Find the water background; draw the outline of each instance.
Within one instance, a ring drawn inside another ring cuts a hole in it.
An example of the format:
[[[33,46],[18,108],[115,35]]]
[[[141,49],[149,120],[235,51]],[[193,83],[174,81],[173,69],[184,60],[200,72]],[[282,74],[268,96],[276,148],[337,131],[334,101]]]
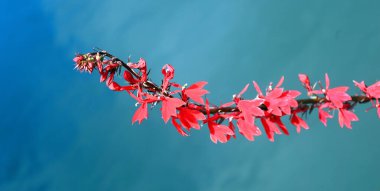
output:
[[[214,144],[210,141],[207,128],[192,132],[190,137],[181,137],[171,125],[165,125],[162,121],[158,109],[149,112],[149,120],[139,125],[131,125],[131,118],[135,109],[133,100],[125,94],[110,91],[98,81],[98,75],[82,74],[73,70],[72,56],[77,52],[86,53],[96,46],[107,50],[123,59],[131,55],[135,61],[142,57],[148,61],[152,79],[158,82],[161,78],[160,68],[168,62],[176,68],[175,81],[184,84],[204,80],[210,83],[205,87],[212,93],[208,96],[215,104],[227,101],[253,79],[263,86],[271,81],[276,82],[284,74],[286,88],[301,89],[297,77],[297,73],[308,73],[313,81],[323,78],[325,72],[330,74],[332,86],[352,85],[352,80],[364,80],[369,83],[379,80],[380,64],[380,1],[370,0],[303,1],[299,0],[211,1],[124,1],[120,0],[12,1],[0,1],[1,26],[0,35],[1,74],[0,111],[0,191],[101,190],[281,190],[380,190],[380,140],[380,124],[375,111],[364,112],[368,105],[355,108],[361,121],[353,123],[353,130],[339,128],[336,118],[328,122],[327,129],[317,120],[316,112],[308,120],[310,130],[298,134],[289,125],[291,136],[276,136],[274,144],[267,140],[265,136],[259,137],[252,143],[241,137],[226,144]],[[253,98],[256,94],[251,88],[246,95]],[[348,91],[352,94],[359,92],[352,88]]]

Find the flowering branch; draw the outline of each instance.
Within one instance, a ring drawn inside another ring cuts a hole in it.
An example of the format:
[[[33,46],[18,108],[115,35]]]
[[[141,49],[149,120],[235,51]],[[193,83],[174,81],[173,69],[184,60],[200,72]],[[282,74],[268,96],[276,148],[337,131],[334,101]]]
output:
[[[91,73],[96,69],[100,75],[100,82],[105,82],[112,91],[125,91],[140,104],[132,118],[132,123],[141,122],[148,117],[148,105],[155,106],[160,103],[162,116],[165,123],[170,120],[179,133],[184,136],[188,135],[186,131],[193,129],[200,129],[200,123],[208,125],[211,140],[215,143],[220,142],[225,143],[232,137],[236,138],[237,131],[251,141],[257,136],[262,134],[261,130],[255,124],[256,119],[260,121],[269,140],[274,142],[274,134],[289,134],[287,127],[282,123],[282,117],[290,115],[290,122],[295,126],[298,134],[302,128],[309,129],[308,125],[299,115],[305,116],[317,108],[319,120],[327,127],[327,119],[334,117],[330,114],[335,109],[338,113],[338,120],[341,127],[351,128],[351,122],[360,120],[352,110],[358,104],[371,103],[371,108],[377,108],[377,114],[380,119],[380,81],[368,86],[363,82],[354,81],[354,85],[361,90],[361,94],[351,96],[346,93],[349,88],[345,86],[330,88],[330,81],[329,76],[325,74],[325,87],[319,82],[320,89],[311,86],[309,78],[306,74],[299,74],[299,79],[307,92],[308,99],[295,99],[302,94],[295,90],[285,90],[281,86],[285,78],[283,76],[274,88],[271,82],[264,94],[257,83],[253,80],[253,85],[257,92],[256,99],[245,99],[241,96],[248,90],[249,84],[245,86],[241,92],[233,96],[232,101],[219,106],[210,104],[208,99],[203,98],[205,94],[209,93],[204,87],[208,82],[201,81],[189,86],[171,82],[174,77],[174,68],[167,63],[162,69],[163,79],[160,86],[148,79],[149,72],[145,60],[141,58],[138,62],[132,63],[129,58],[127,63],[105,51],[96,51],[85,54],[78,54],[74,59],[76,69]],[[115,81],[114,76],[122,74],[128,85],[124,86]]]

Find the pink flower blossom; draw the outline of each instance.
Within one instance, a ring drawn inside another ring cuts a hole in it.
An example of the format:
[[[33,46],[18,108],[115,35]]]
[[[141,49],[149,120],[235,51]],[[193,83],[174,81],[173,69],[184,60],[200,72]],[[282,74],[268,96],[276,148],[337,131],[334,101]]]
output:
[[[327,112],[322,109],[329,107],[328,106],[330,105],[327,103],[325,104],[323,104],[319,105],[318,110],[318,116],[320,121],[326,126],[327,126],[327,118],[332,118],[334,117]]]
[[[351,111],[348,110],[344,108],[339,108],[338,111],[338,117],[340,126],[343,127],[345,125],[346,127],[351,129],[351,121],[357,121],[359,120],[357,116]]]
[[[305,121],[300,117],[297,114],[298,111],[296,109],[294,112],[293,110],[290,121],[295,127],[296,125],[296,129],[297,133],[300,133],[301,129],[301,127],[305,129],[309,129],[309,127]]]
[[[331,101],[334,105],[334,106],[338,108],[342,108],[345,101],[347,101],[351,100],[351,98],[346,92],[349,88],[346,86],[342,86],[334,88],[329,89],[330,83],[330,81],[327,73],[325,76],[326,85],[325,89],[320,90],[316,90],[312,91],[312,93],[319,94],[323,94],[325,95],[327,100]]]
[[[263,94],[260,88],[256,82],[254,80],[253,83],[255,88],[258,93],[258,97],[264,100],[264,103],[268,110],[267,112],[277,116],[283,116],[283,113],[287,115],[291,115],[291,108],[293,107],[297,107],[298,105],[297,101],[294,99],[297,97],[301,94],[299,91],[291,90],[284,91],[284,89],[283,88],[279,88],[282,84],[282,83],[284,79],[283,76],[273,90],[270,86],[268,89],[265,96]]]

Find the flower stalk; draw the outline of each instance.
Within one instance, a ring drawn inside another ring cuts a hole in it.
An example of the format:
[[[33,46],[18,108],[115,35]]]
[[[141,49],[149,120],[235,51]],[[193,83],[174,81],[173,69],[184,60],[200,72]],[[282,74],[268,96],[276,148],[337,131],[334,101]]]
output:
[[[248,83],[239,94],[233,96],[232,101],[219,106],[210,104],[208,99],[204,99],[204,95],[209,93],[204,87],[208,82],[201,81],[189,86],[184,86],[171,81],[174,77],[174,68],[168,63],[162,69],[163,79],[160,86],[149,79],[146,61],[141,58],[138,62],[124,61],[105,51],[101,50],[83,54],[78,54],[74,59],[76,69],[91,73],[96,69],[100,75],[100,82],[104,82],[112,91],[126,91],[140,105],[132,118],[132,123],[141,122],[148,118],[148,105],[155,106],[160,102],[162,117],[166,124],[170,119],[173,125],[181,135],[186,136],[191,129],[201,129],[199,123],[208,125],[211,140],[215,143],[220,142],[225,143],[232,137],[236,137],[237,131],[252,142],[255,136],[262,135],[262,130],[254,123],[259,120],[269,140],[274,141],[274,134],[289,134],[287,127],[282,123],[282,117],[290,115],[290,121],[296,128],[297,132],[309,128],[306,122],[299,115],[309,114],[314,110],[318,110],[318,115],[321,122],[326,126],[327,120],[334,117],[330,114],[335,109],[338,113],[338,120],[341,127],[351,128],[351,122],[360,120],[352,110],[358,104],[370,103],[372,108],[376,108],[380,119],[380,80],[369,86],[362,82],[353,82],[362,92],[358,95],[350,95],[346,93],[349,88],[345,86],[330,88],[330,81],[329,76],[325,74],[325,88],[321,85],[320,89],[314,89],[310,84],[309,76],[299,73],[299,79],[302,85],[306,89],[308,98],[298,99],[302,92],[295,90],[286,90],[281,87],[285,77],[281,78],[277,85],[273,88],[271,83],[264,94],[258,85],[254,80],[253,85],[257,92],[256,98],[248,99],[241,97],[249,87]],[[121,75],[128,84],[124,86],[115,81],[114,75]]]

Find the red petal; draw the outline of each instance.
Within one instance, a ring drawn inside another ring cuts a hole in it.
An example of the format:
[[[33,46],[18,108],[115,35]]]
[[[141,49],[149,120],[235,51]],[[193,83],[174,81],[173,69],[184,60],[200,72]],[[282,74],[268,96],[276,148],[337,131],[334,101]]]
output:
[[[176,108],[181,106],[185,104],[186,103],[177,98],[164,97],[162,101],[162,106],[161,110],[163,119],[165,122],[166,124],[168,120],[169,120],[171,116],[177,116],[176,109]]]
[[[200,111],[191,109],[183,108],[178,108],[179,112],[178,117],[183,125],[189,130],[192,127],[196,129],[200,129],[200,127],[198,123],[198,120],[202,120],[206,119],[205,117]]]
[[[104,72],[100,72],[101,78],[100,77],[100,82],[104,82],[107,78],[108,76],[108,72],[106,71]]]
[[[240,98],[247,90],[249,86],[249,84],[247,84],[241,91],[237,96],[237,98]]]
[[[135,79],[130,72],[126,70],[125,72],[124,70],[124,75],[123,76],[125,80],[131,84],[134,84],[138,82],[139,81]]]
[[[264,116],[264,111],[259,108],[259,107],[263,102],[265,100],[259,99],[255,99],[253,100],[242,100],[238,102],[237,106],[242,113],[242,114],[247,122],[253,122],[253,117],[256,116]]]
[[[306,88],[308,92],[311,92],[312,90],[310,83],[309,77],[307,75],[303,74],[299,74],[299,79],[305,88]]]
[[[116,91],[121,91],[122,90],[120,85],[117,83],[112,81],[112,82],[109,83],[108,86],[111,90]]]
[[[188,136],[182,129],[180,125],[180,124],[177,123],[174,117],[170,118],[172,119],[172,123],[176,128],[179,133],[183,136]]]
[[[210,130],[210,138],[215,144],[218,141],[222,143],[226,143],[228,141],[227,136],[228,135],[234,135],[234,132],[228,127],[224,125],[219,125],[214,122],[210,122],[208,123]],[[214,130],[211,130],[212,129]]]
[[[375,98],[380,99],[380,81],[378,81],[372,85],[370,85],[367,89],[367,93],[370,97],[374,97]]]
[[[330,85],[330,81],[327,73],[325,74],[326,88],[325,86],[326,90],[328,90]]]
[[[204,103],[202,96],[205,94],[210,93],[206,90],[202,88],[208,83],[204,81],[200,81],[202,82],[198,82],[190,86],[184,90],[184,94],[192,99],[196,102],[201,104],[205,104]]]
[[[263,96],[263,94],[258,84],[254,81],[253,82],[254,86],[256,90],[257,91],[259,96]]]
[[[233,134],[232,137],[236,139],[235,128],[234,124],[231,122],[230,121],[228,127],[234,132],[234,136]],[[228,135],[227,138],[229,140],[231,136],[231,135]]]
[[[332,118],[334,117],[327,112],[322,109],[324,107],[319,107],[321,108],[318,108],[319,115],[317,116],[319,116],[319,120],[326,126],[327,126],[327,118]]]
[[[282,131],[284,134],[289,135],[288,131],[285,126],[282,122],[280,118],[281,117],[272,116],[270,117],[262,117],[261,120],[262,123],[267,135],[269,140],[273,142],[274,140],[274,133],[279,134],[281,134],[281,131],[277,128],[279,127]]]
[[[282,76],[279,81],[277,85],[276,84],[275,88],[279,88],[282,84],[284,80],[284,76]]]
[[[266,98],[268,99],[272,99],[277,98],[281,96],[283,92],[283,88],[276,88],[274,89],[267,94]]]
[[[295,113],[294,113],[291,118],[291,123],[295,126],[296,126],[297,133],[300,133],[301,129],[302,126],[305,129],[309,129],[309,128],[306,122]]]
[[[163,66],[162,71],[161,69],[163,76],[164,74],[163,84],[163,88],[161,89],[165,90],[166,90],[166,89],[168,85],[170,80],[174,78],[174,68],[169,64],[167,64]]]
[[[132,118],[132,124],[137,121],[139,122],[139,125],[143,119],[147,119],[148,115],[147,108],[147,103],[142,103],[141,105],[136,111],[133,117]]]
[[[339,109],[338,118],[339,116],[339,123],[342,128],[345,124],[346,127],[351,129],[352,128],[351,125],[351,121],[358,121],[358,117],[352,112],[346,109]]]
[[[254,140],[254,136],[257,136],[261,135],[261,132],[258,128],[254,123],[255,122],[248,122],[248,121],[241,118],[239,118],[237,122],[238,128],[239,128],[239,132],[249,140],[252,141]]]

